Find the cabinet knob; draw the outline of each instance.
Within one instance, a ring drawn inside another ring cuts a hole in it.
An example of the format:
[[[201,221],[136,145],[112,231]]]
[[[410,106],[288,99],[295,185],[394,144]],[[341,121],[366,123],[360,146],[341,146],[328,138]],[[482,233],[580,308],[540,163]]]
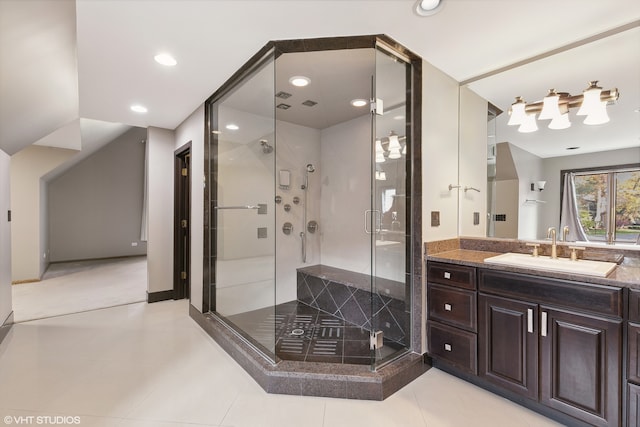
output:
[[[449,272],[444,272],[444,278],[446,279],[450,279],[451,277],[451,273]]]
[[[451,352],[452,350],[452,346],[449,344],[444,344],[444,347],[445,351]]]
[[[452,305],[447,303],[445,303],[444,306],[444,310],[447,311],[452,311]]]

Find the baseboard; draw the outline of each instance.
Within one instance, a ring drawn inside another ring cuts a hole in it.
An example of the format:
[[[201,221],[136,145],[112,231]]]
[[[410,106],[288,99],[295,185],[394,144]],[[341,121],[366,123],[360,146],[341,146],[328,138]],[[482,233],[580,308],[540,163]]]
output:
[[[174,299],[174,290],[172,289],[173,290],[169,290],[154,292],[147,292],[147,302],[149,303],[153,303],[167,300],[171,300]]]
[[[8,334],[10,330],[13,325],[14,314],[13,311],[12,311],[2,325],[0,325],[0,345],[4,339]]]

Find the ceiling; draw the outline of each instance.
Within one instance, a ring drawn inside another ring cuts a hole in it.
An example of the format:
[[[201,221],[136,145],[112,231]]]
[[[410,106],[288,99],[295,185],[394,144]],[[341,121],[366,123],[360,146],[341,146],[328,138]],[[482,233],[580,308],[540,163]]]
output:
[[[252,0],[147,0],[143,1],[41,0],[0,0],[0,147],[10,155],[66,126],[76,127],[79,118],[125,125],[174,129],[256,52],[270,40],[385,33],[458,81],[463,81],[604,32],[640,19],[640,3],[636,0],[482,0],[448,0],[439,14],[421,18],[413,12],[414,0]],[[539,99],[550,86],[575,93],[586,87],[586,80],[599,79],[605,88],[619,86],[622,99],[628,95],[619,80],[610,80],[601,74],[575,78],[570,84],[556,80],[559,68],[542,64],[534,74],[527,74],[504,99],[526,94],[523,89],[539,79],[543,81]],[[55,146],[82,147],[82,132],[59,132]],[[154,62],[153,56],[162,50],[172,53],[179,63],[174,68],[162,67]],[[148,107],[147,114],[134,113],[129,108],[135,102]],[[482,95],[492,90],[471,87]]]

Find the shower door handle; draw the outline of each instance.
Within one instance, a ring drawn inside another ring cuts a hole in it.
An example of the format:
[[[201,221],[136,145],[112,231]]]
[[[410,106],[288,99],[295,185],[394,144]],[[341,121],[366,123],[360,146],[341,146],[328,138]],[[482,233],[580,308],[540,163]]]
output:
[[[381,231],[381,223],[380,210],[365,210],[364,213],[364,227],[365,233],[370,234],[372,234],[377,233]],[[371,231],[368,227],[370,221],[368,220],[372,214],[375,214],[376,221],[375,223],[375,227],[376,227],[374,231]]]
[[[217,206],[213,208],[217,210],[236,209],[258,209],[261,207],[258,205],[240,205],[238,206]]]

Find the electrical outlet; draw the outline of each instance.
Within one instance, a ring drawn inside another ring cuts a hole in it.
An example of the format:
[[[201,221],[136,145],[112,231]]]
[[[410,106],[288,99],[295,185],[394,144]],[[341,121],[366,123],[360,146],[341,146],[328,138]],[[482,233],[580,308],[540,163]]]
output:
[[[440,212],[438,211],[431,211],[431,226],[434,227],[439,226],[440,224]]]

